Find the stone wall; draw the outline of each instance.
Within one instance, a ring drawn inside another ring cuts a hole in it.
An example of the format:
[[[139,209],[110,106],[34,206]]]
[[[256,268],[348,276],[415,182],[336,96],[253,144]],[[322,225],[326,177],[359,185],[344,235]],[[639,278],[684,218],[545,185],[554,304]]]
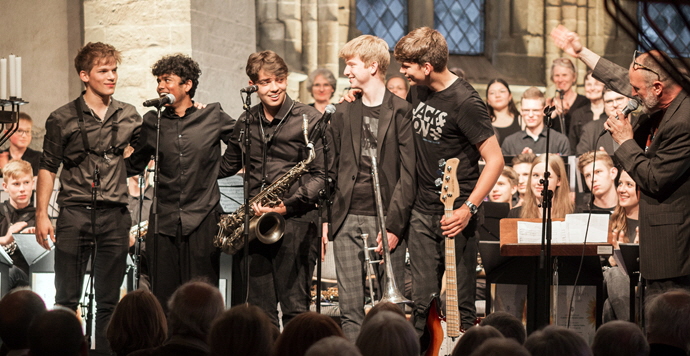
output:
[[[79,0],[24,0],[20,1],[2,1],[2,15],[0,25],[0,57],[6,57],[11,53],[22,56],[22,96],[29,104],[22,106],[20,110],[29,114],[34,120],[33,140],[31,147],[37,149],[42,147],[45,120],[51,112],[79,95],[82,86],[73,66],[73,58],[81,44],[81,8]]]

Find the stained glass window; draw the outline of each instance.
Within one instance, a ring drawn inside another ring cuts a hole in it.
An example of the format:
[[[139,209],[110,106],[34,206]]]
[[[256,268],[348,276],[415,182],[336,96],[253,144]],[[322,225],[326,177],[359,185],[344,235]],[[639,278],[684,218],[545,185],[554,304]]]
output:
[[[484,8],[485,0],[434,0],[435,14],[435,28],[444,35],[448,43],[450,53],[464,55],[478,55],[484,53],[484,43],[485,23]]]
[[[356,0],[356,20],[357,28],[364,34],[374,35],[383,38],[392,50],[400,38],[407,34],[407,20],[408,16],[407,5],[407,0]]]
[[[678,51],[682,57],[690,57],[690,28],[685,24],[681,15],[690,20],[690,5],[680,5],[676,6],[671,4],[655,3],[647,3],[647,12],[653,23]],[[641,1],[638,6],[638,15],[640,26],[643,32],[655,46],[673,56],[673,54],[663,39],[657,33],[645,16],[645,6]],[[642,35],[639,35],[639,39],[643,44],[639,49],[645,51],[652,48]],[[680,7],[681,13],[677,11]]]

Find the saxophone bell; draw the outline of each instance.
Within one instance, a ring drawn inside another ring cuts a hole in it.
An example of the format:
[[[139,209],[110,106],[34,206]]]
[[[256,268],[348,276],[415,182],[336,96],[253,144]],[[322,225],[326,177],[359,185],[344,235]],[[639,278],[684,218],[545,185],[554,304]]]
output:
[[[274,212],[269,212],[260,216],[252,218],[250,221],[250,235],[255,236],[260,241],[265,244],[273,244],[282,238],[285,230],[285,220],[281,214]]]

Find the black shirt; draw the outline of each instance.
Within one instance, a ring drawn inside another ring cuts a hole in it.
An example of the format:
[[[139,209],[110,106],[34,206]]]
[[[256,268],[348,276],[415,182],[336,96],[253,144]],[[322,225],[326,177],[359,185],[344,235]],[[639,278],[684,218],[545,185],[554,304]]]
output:
[[[26,148],[26,150],[20,159],[28,162],[32,165],[33,176],[38,176],[38,171],[40,167],[40,161],[42,153],[39,151],[34,150],[30,148]],[[9,154],[10,150],[9,149],[4,151],[0,151],[0,153],[8,152],[8,160],[16,159]],[[0,177],[2,174],[0,171]]]
[[[31,206],[28,206],[22,209],[15,209],[11,204],[9,200],[7,200],[0,205],[0,234],[4,235],[7,234],[9,227],[13,224],[19,222],[27,222],[27,227],[35,227],[35,208]],[[29,265],[18,247],[11,256],[13,261],[13,264],[28,274],[29,272]]]
[[[107,158],[102,155],[88,154],[78,166],[65,165],[60,176],[61,186],[57,202],[61,206],[92,205],[92,190],[91,185],[94,179],[94,171],[97,166],[100,173],[100,185],[97,189],[97,202],[123,206],[127,204],[126,168],[122,154],[109,154]],[[78,159],[84,152],[83,140],[78,122],[77,107],[73,101],[52,112],[47,120],[40,168],[56,174],[61,164]],[[86,131],[90,149],[97,152],[103,152],[111,146],[113,122],[117,122],[117,128],[115,147],[121,151],[130,143],[134,144],[138,138],[141,121],[141,117],[132,105],[112,99],[103,121],[96,119],[81,95],[78,99],[81,103]]]
[[[381,105],[374,107],[368,107],[363,104],[362,137],[360,143],[360,151],[362,155],[360,162],[357,176],[353,190],[349,213],[356,215],[376,216],[376,208],[374,190],[374,183],[372,173],[372,161],[371,156],[376,155],[377,147],[377,138],[379,117]]]
[[[414,209],[425,214],[443,214],[443,205],[439,198],[439,190],[434,181],[442,176],[438,163],[440,159],[459,158],[460,162],[456,170],[461,195],[454,201],[454,209],[459,208],[469,196],[476,184],[479,176],[479,160],[481,156],[476,145],[484,141],[494,135],[492,124],[484,103],[472,86],[460,78],[443,91],[435,92],[424,86],[413,86],[407,96],[413,107],[413,115],[412,119],[415,138],[417,157],[416,166],[418,187]]]
[[[264,116],[262,103],[251,108],[253,119],[250,126],[251,132],[251,160],[247,171],[250,175],[250,198],[255,196],[262,190],[262,183],[267,187],[300,162],[306,159],[308,152],[302,130],[303,114],[307,115],[309,132],[311,133],[316,123],[322,116],[316,109],[305,104],[294,101],[288,95],[279,111],[270,123]],[[298,215],[314,209],[318,198],[318,192],[323,187],[325,174],[322,153],[323,147],[320,140],[315,145],[316,157],[308,167],[308,171],[283,195],[282,199],[287,211],[287,215]],[[246,112],[240,116],[224,156],[220,171],[220,178],[233,175],[243,167],[243,156],[244,146],[242,141],[244,133]]]
[[[177,232],[177,225],[181,222],[182,235],[189,235],[199,226],[204,219],[219,203],[220,195],[217,179],[221,156],[221,141],[228,143],[234,126],[234,120],[224,112],[219,103],[210,103],[203,109],[198,109],[193,106],[187,109],[183,117],[179,117],[172,107],[168,107],[162,112],[160,133],[158,195],[159,233],[174,237]],[[139,141],[132,156],[126,160],[129,175],[140,174],[155,154],[157,111],[151,111],[145,114]]]

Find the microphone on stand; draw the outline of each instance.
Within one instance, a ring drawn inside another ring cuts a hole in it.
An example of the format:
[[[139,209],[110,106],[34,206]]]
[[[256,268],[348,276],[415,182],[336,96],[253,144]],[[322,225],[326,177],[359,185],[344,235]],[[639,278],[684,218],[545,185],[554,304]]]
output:
[[[622,115],[626,116],[638,108],[639,105],[639,101],[635,99],[631,99],[626,106],[622,111]],[[600,137],[610,131],[606,129],[605,129],[600,133],[599,137]],[[617,119],[619,119],[618,116]]]
[[[324,113],[320,119],[316,123],[315,127],[309,135],[310,141],[314,141],[320,137],[321,137],[323,133],[326,129],[333,113],[335,113],[336,109],[332,103],[326,106]]]
[[[242,93],[245,93],[250,94],[255,92],[258,91],[258,86],[256,85],[251,85],[240,89],[241,94]]]
[[[143,106],[148,107],[154,107],[159,108],[167,104],[173,104],[175,101],[175,96],[172,94],[168,93],[162,95],[158,98],[146,100],[143,104]]]

